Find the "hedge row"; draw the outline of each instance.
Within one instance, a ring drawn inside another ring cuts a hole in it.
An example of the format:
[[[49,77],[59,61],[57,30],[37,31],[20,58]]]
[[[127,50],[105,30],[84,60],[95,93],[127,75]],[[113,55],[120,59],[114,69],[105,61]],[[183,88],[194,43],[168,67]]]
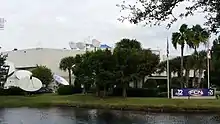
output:
[[[159,93],[160,92],[156,89],[151,89],[135,88],[129,88],[125,91],[127,91],[127,96],[130,97],[158,97]],[[113,92],[111,96],[122,96],[122,88],[117,88],[113,89]]]
[[[61,95],[70,95],[78,93],[82,93],[83,89],[82,91],[82,88],[71,86],[73,85],[62,85],[64,86],[60,86],[57,91],[58,94]]]
[[[0,94],[1,96],[12,95],[25,95],[25,92],[21,89],[18,87],[9,87],[11,88],[7,89],[0,88]]]

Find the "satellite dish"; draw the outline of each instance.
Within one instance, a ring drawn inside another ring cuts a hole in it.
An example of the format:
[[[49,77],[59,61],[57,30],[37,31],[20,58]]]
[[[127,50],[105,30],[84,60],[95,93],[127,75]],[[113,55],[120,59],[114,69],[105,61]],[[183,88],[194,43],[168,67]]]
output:
[[[32,78],[28,77],[24,77],[26,78],[23,78],[19,80],[18,81],[18,87],[19,87],[25,91],[27,91],[31,92],[40,90],[42,87],[42,83],[39,79],[35,77],[30,77]]]
[[[92,41],[92,45],[95,47],[100,47],[100,41],[96,40],[98,39],[93,39]]]
[[[62,77],[58,75],[53,75],[54,80],[59,83],[63,85],[69,85],[69,82],[67,81]]]
[[[6,60],[5,63],[5,65],[9,66],[9,71],[7,75],[11,75],[15,70],[15,68],[14,63],[11,62]]]
[[[86,46],[86,44],[82,42],[77,42],[76,45],[76,47],[80,49],[84,49]]]
[[[19,79],[22,79],[26,77],[31,78],[29,77],[33,74],[29,71],[25,70],[20,70],[15,72],[15,76]]]
[[[18,87],[18,79],[14,78],[11,78],[7,79],[7,80],[4,85],[4,88],[7,89],[11,87]]]
[[[69,45],[71,49],[77,49],[77,46],[75,42],[69,42]]]
[[[18,83],[17,85],[18,80],[15,75],[14,73],[9,77],[8,77],[4,85],[5,90],[6,89],[9,88],[13,86],[14,87],[18,87]]]

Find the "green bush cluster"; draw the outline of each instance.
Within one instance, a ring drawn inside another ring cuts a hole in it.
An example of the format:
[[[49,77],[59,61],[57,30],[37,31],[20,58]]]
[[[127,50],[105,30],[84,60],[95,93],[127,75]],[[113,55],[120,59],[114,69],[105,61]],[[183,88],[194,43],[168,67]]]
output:
[[[8,95],[13,95],[11,96],[16,95],[25,95],[25,91],[24,91],[18,87],[9,87],[11,88],[7,89],[0,88],[0,94],[1,96],[5,95],[3,96]]]
[[[58,94],[61,95],[70,95],[80,93],[82,93],[82,88],[76,87],[75,87],[72,85],[62,85],[64,86],[60,86],[57,91]]]
[[[156,89],[151,89],[137,88],[128,88],[127,91],[127,96],[130,97],[157,97],[159,93],[160,92]],[[122,88],[117,88],[113,89],[112,97],[113,96],[121,96],[122,94]]]

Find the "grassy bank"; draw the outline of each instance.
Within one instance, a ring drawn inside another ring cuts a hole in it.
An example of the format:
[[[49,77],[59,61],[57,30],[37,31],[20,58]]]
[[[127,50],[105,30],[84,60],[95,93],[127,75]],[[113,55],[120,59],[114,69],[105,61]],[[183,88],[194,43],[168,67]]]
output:
[[[220,100],[175,100],[163,98],[125,98],[127,99],[117,97],[111,98],[107,98],[103,99],[89,95],[80,95],[62,96],[47,94],[48,95],[26,96],[0,96],[0,106],[1,108],[6,107],[75,107],[105,109],[131,110],[143,111],[160,112],[220,112]]]

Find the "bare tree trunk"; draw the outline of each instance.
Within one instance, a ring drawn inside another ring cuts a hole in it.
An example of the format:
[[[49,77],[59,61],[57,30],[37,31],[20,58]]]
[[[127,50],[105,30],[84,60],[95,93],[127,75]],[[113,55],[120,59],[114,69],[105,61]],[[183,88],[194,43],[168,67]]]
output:
[[[186,83],[187,84],[185,84],[187,88],[189,85],[189,70],[186,70],[185,77],[186,81],[185,79]]]
[[[184,81],[183,78],[183,74],[184,66],[183,63],[184,65],[183,61],[184,63],[183,56],[184,52],[183,54],[184,50],[184,45],[181,45],[181,67],[180,72],[181,70],[180,75],[181,83],[181,87],[183,88]]]
[[[123,82],[123,89],[122,94],[124,98],[127,97],[126,86],[125,82]]]
[[[133,81],[134,85],[134,88],[138,88],[138,84],[136,80]]]
[[[192,82],[192,87],[195,87],[196,75],[196,69],[194,69],[193,73],[194,71],[193,76],[194,74]]]
[[[127,88],[123,87],[123,96],[124,98],[127,97],[126,89]]]
[[[71,77],[72,73],[71,75],[71,69],[68,69],[69,77],[69,85],[71,85],[71,81],[72,75]]]
[[[198,82],[198,89],[201,85],[201,82],[203,71],[202,69],[199,69],[199,73]]]
[[[142,87],[140,88],[143,88],[145,81],[145,75],[142,79]]]
[[[96,96],[99,97],[100,95],[99,85],[98,87],[96,84]]]
[[[106,93],[107,89],[106,91],[106,86],[104,85],[103,97],[106,97]]]

